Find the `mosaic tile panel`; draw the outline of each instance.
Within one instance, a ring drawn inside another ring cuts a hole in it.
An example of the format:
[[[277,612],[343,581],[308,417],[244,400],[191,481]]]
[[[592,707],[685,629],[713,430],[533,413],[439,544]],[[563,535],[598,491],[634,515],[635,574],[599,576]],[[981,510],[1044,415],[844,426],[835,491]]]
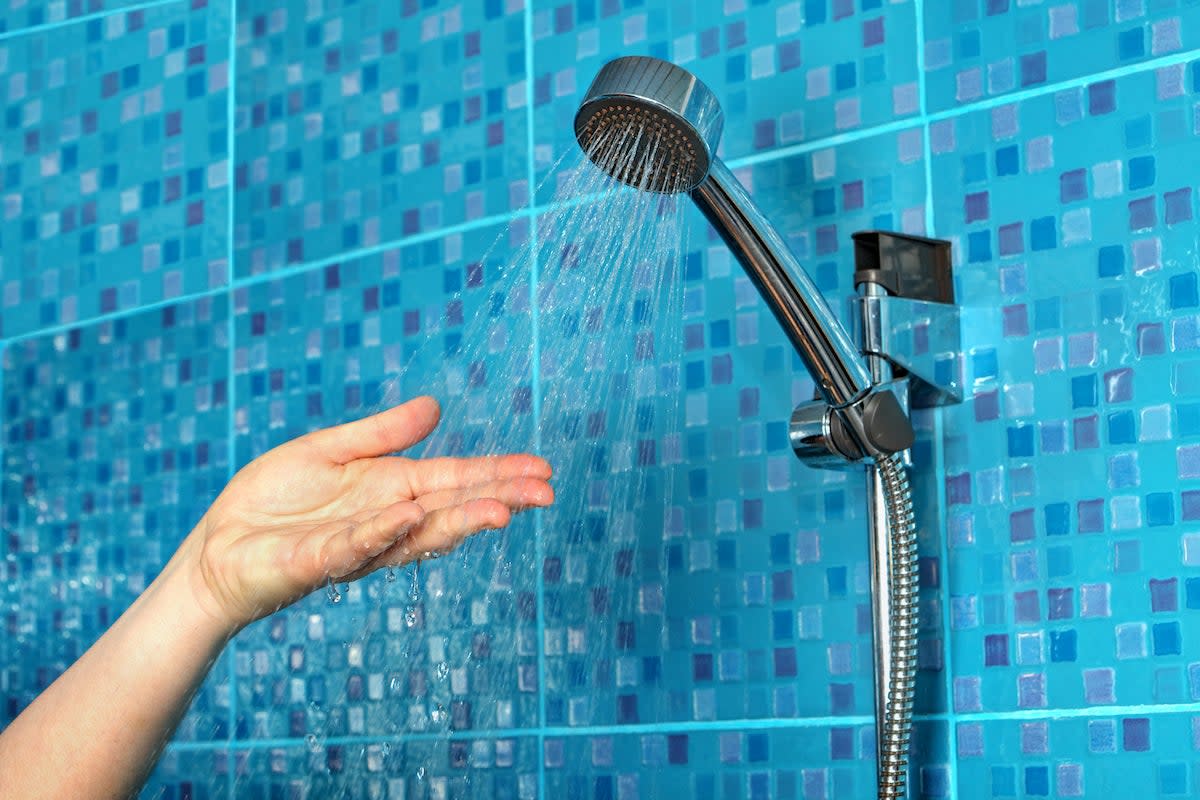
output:
[[[540,446],[559,468],[559,507],[424,566],[315,597],[246,631],[202,691],[177,738],[202,742],[236,737],[244,748],[169,751],[144,797],[224,797],[236,768],[235,796],[536,797],[542,769],[548,797],[635,797],[684,786],[695,797],[837,797],[868,792],[872,777],[870,658],[861,485],[851,476],[810,472],[790,459],[783,422],[812,386],[726,250],[689,211],[693,236],[665,273],[681,324],[650,314],[644,265],[633,264],[635,292],[574,331],[546,304],[548,276],[585,253],[547,250],[548,217],[504,231],[480,220],[526,208],[530,162],[544,179],[561,154],[577,158],[569,127],[579,96],[605,60],[634,52],[674,59],[713,86],[726,113],[725,158],[755,160],[741,175],[839,311],[849,283],[852,232],[879,227],[953,238],[966,320],[968,403],[918,415],[913,479],[920,527],[922,593],[918,710],[950,719],[918,724],[913,796],[1193,795],[1196,720],[1159,708],[1200,699],[1200,669],[1188,617],[1200,603],[1200,545],[1187,526],[1200,515],[1196,337],[1195,118],[1199,8],[1190,0],[888,2],[591,0],[237,5],[236,157],[229,186],[229,3],[173,2],[129,12],[123,0],[19,0],[0,11],[0,96],[3,100],[0,336],[4,344],[1,725],[85,647],[152,576],[236,464],[309,429],[352,418],[423,390],[442,396],[448,423],[424,452],[461,453]],[[220,297],[138,314],[137,308],[225,286],[231,240],[242,280],[293,264],[311,268]],[[822,147],[819,139],[913,117],[913,128]],[[31,335],[102,314],[118,319],[39,339]],[[411,246],[348,260],[342,254],[407,237]],[[541,284],[530,291],[529,232],[538,234]],[[228,384],[228,313],[235,314],[234,384]],[[970,104],[1020,92],[1020,103],[973,111]],[[772,149],[812,142],[804,155],[772,159]],[[537,196],[545,203],[570,176],[555,174]],[[919,62],[924,68],[930,122],[920,113]],[[779,729],[780,718],[809,718],[815,727]],[[619,734],[594,725],[654,725]]]
[[[1200,719],[1190,714],[1130,714],[1126,715],[1017,720],[959,721],[955,733],[960,795],[980,798],[1133,796],[1159,798],[1194,796],[1197,787],[1196,752],[1200,747]]]
[[[85,17],[102,14],[141,4],[140,0],[11,0],[4,9],[0,9],[0,35],[18,33],[28,29],[46,25],[55,25]]]
[[[581,98],[600,67],[610,59],[626,55],[648,55],[673,61],[694,73],[716,93],[726,117],[721,153],[730,159],[883,123],[919,113],[919,103],[915,52],[916,22],[913,2],[826,0],[769,3],[725,0],[699,4],[685,0],[652,0],[624,6],[611,0],[533,0],[535,156],[540,182],[558,158],[576,148],[572,123]]]
[[[0,544],[0,568],[5,586],[4,623],[11,661],[6,660],[3,721],[7,722],[76,659],[125,609],[158,572],[225,483],[228,469],[228,377],[227,302],[218,296],[7,345],[4,355],[4,423],[3,540]],[[180,738],[205,740],[227,736],[227,671],[218,665],[179,731]]]
[[[235,290],[235,410],[238,463],[307,430],[366,414],[421,393],[432,393],[443,402],[443,426],[417,453],[454,455],[531,450],[535,444],[530,404],[528,282],[520,272],[523,226],[476,230]],[[379,574],[349,588],[340,607],[319,592],[300,605],[255,626],[238,639],[239,737],[253,738],[352,736],[530,726],[539,722],[533,517],[527,514],[502,533],[486,534],[451,555],[399,573],[393,582]],[[495,408],[508,410],[503,425],[495,417]]]
[[[98,17],[56,29],[0,40],[0,101],[6,122],[0,136],[0,189],[5,209],[0,224],[0,335],[9,336],[122,311],[224,285],[227,280],[228,162],[227,158],[228,10],[220,5],[180,3]]]
[[[462,798],[466,800],[516,800],[538,796],[537,738],[527,736],[512,738],[462,738],[428,741],[395,741],[261,748],[236,752],[237,778],[234,794],[239,797],[340,798],[346,800],[402,800],[406,798]]]
[[[546,796],[574,800],[620,797],[659,797],[676,795],[705,800],[720,798],[836,798],[873,796],[875,787],[873,728],[848,725],[794,729],[780,728],[718,731],[669,729],[642,734],[547,737],[544,747]],[[946,723],[919,723],[913,731],[916,751],[909,798],[949,797]]]
[[[349,0],[320,5],[255,1],[238,3],[238,47],[236,213],[237,276],[255,274],[518,209],[528,204],[524,17],[520,0],[472,6],[449,2],[360,3]]]
[[[1200,7],[1189,0],[1076,0],[1045,5],[1004,0],[955,0],[925,3],[923,53],[930,113],[985,99],[1031,90],[1188,51],[1200,45]]]
[[[995,305],[973,330],[967,358],[973,388],[970,402],[947,412],[946,470],[956,708],[961,711],[1181,702],[1198,697],[1193,671],[1200,645],[1188,632],[1197,562],[1187,520],[1194,516],[1191,411],[1197,239],[1191,182],[1170,165],[1187,162],[1196,145],[1184,64],[1057,93],[935,124],[932,132],[935,208],[939,226],[956,231],[963,298]]]

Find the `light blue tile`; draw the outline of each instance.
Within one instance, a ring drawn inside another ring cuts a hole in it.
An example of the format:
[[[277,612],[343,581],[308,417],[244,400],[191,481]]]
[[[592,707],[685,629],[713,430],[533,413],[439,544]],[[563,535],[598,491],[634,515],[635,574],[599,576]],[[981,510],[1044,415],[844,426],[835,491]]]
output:
[[[301,792],[317,796],[412,797],[513,798],[538,796],[538,741],[536,737],[500,738],[456,738],[452,740],[389,741],[362,743],[316,743],[235,751],[238,772],[232,795],[238,797],[268,797]]]
[[[1095,719],[1053,719],[1029,722],[995,720],[958,724],[958,775],[960,796],[996,798],[1007,797],[1087,797],[1096,792],[1139,793],[1152,797],[1187,796],[1192,784],[1188,766],[1194,751],[1191,740],[1192,720],[1188,714],[1164,714],[1147,717],[1134,715]],[[964,751],[964,739],[972,745]]]
[[[287,265],[316,262],[346,252],[513,211],[528,205],[524,31],[521,4],[490,3],[471,14],[461,3],[387,4],[331,3],[311,15],[306,3],[253,2],[237,3],[238,82],[235,240],[238,276],[258,275]]]
[[[924,66],[929,95],[929,111],[939,111],[1019,91],[1030,91],[1122,67],[1133,67],[1146,61],[1185,53],[1200,43],[1200,11],[1185,1],[1112,3],[1101,0],[1074,0],[1049,6],[1030,5],[1008,0],[957,1],[949,3],[928,2],[924,4]]]
[[[4,525],[5,618],[15,646],[5,663],[9,671],[2,712],[6,722],[78,658],[155,577],[222,487],[228,475],[228,302],[222,295],[9,344],[4,353],[5,440],[3,493]],[[205,683],[176,734],[178,740],[203,741],[228,738],[228,667],[221,660]]]
[[[0,34],[14,34],[43,26],[57,26],[86,17],[99,18],[105,15],[132,6],[145,4],[140,0],[69,0],[56,2],[52,0],[15,0],[0,12]]]
[[[535,153],[540,182],[562,154],[575,155],[572,123],[579,102],[601,65],[622,55],[647,55],[670,60],[693,72],[716,93],[726,117],[721,154],[728,160],[908,117],[918,112],[914,3],[797,3],[729,3],[723,14],[711,15],[705,7],[675,0],[655,0],[626,7],[586,0],[570,3],[536,0],[533,4]],[[553,192],[552,186],[542,190],[547,199]]]
[[[0,136],[5,211],[0,227],[4,258],[0,261],[0,335],[11,336],[154,304],[225,285],[228,280],[227,252],[228,182],[227,126],[229,13],[225,6],[178,3],[125,12],[0,40],[0,63],[6,82],[3,104],[7,122]],[[62,14],[64,3],[51,3],[48,10]]]
[[[665,729],[641,735],[583,735],[546,739],[546,795],[556,797],[658,797],[664,792],[682,792],[693,798],[843,797],[875,792],[871,729],[851,727],[749,730],[721,732]],[[914,762],[908,796],[915,798],[953,797],[948,760],[947,726],[943,723],[918,723],[914,730]]]

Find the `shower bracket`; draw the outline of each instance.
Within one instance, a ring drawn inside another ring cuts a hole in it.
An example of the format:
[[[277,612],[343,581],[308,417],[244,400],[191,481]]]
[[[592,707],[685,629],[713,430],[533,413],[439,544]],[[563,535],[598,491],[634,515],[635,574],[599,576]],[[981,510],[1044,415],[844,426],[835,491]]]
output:
[[[880,356],[889,362],[896,377],[910,376],[910,408],[926,408],[958,403],[962,401],[960,310],[954,299],[949,241],[882,231],[862,231],[852,235],[855,245],[855,284],[861,292],[850,300],[850,330],[856,334],[856,343],[865,356]]]
[[[950,242],[882,231],[865,231],[854,234],[856,263],[855,282],[860,293],[850,299],[850,328],[860,351],[870,364],[873,384],[869,393],[855,403],[837,409],[818,399],[796,406],[789,427],[790,441],[798,457],[812,468],[849,469],[879,455],[904,451],[912,444],[912,430],[908,418],[909,410],[962,402],[960,312],[954,301],[950,267]]]

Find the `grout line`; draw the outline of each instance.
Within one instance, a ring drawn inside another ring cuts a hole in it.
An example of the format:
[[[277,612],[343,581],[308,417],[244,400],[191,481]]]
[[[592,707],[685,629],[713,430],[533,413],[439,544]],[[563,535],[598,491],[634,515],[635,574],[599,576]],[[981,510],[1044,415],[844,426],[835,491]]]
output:
[[[945,713],[936,715],[929,715],[928,719],[942,719],[955,723],[980,721],[1035,720],[1065,720],[1074,718],[1087,719],[1113,717],[1144,716],[1164,716],[1200,713],[1200,702],[1183,703],[1114,705],[1067,708],[1018,709],[1003,711]]]
[[[530,262],[531,370],[531,384],[534,452],[541,455],[542,393],[540,366],[540,338],[538,292],[539,275],[538,220],[536,197],[537,181],[535,162],[534,73],[533,13],[532,2],[526,2],[523,14],[527,178]],[[545,641],[546,635],[544,565],[545,557],[545,533],[544,514],[541,509],[534,509],[534,547],[536,622],[538,716],[537,759],[538,798],[546,798],[545,733],[547,722],[546,669]]]
[[[739,719],[726,721],[661,723],[646,723],[633,725],[561,726],[544,726],[513,729],[488,729],[403,733],[386,736],[333,736],[321,740],[324,746],[349,746],[387,743],[462,741],[530,738],[542,743],[546,737],[564,738],[618,735],[646,735],[757,730],[799,730],[817,728],[837,728],[873,725],[873,717],[864,715],[837,717]],[[250,750],[309,746],[305,739],[281,737],[237,741],[230,746],[234,750]],[[226,746],[222,743],[181,742],[170,745],[171,749],[180,751],[214,749]],[[544,761],[539,752],[539,761]]]
[[[958,715],[954,708],[953,688],[954,680],[950,593],[950,558],[948,542],[948,526],[945,481],[942,477],[945,473],[944,426],[943,409],[935,407],[932,411],[933,421],[933,479],[937,488],[937,516],[938,553],[941,569],[941,600],[944,697],[947,709],[944,713],[947,723],[947,744],[946,759],[952,796],[958,796],[958,759],[952,729],[956,723]]]
[[[184,0],[149,0],[145,2],[105,10],[100,12],[72,17],[47,23],[23,27],[0,33],[0,42],[24,36],[52,31],[73,25],[97,20],[118,14],[122,14],[177,4],[182,4]]]
[[[334,736],[322,740],[325,746],[348,746],[387,743],[458,741],[534,738],[541,741],[548,737],[567,738],[598,736],[631,736],[684,733],[697,734],[733,731],[794,730],[872,726],[875,722],[872,714],[799,718],[766,718],[621,725],[565,726],[547,726],[510,729],[485,729],[404,733],[382,736]],[[1200,701],[1191,703],[1148,705],[1143,704],[1060,708],[1026,709],[959,714],[949,713],[915,714],[915,722],[988,722],[1089,719],[1137,716],[1168,716],[1200,713]],[[225,742],[171,742],[167,749],[178,752],[224,749],[239,751],[310,746],[304,738],[279,737]]]
[[[735,158],[726,162],[726,166],[731,170],[787,159],[796,156],[860,141],[920,126],[922,122],[918,115],[865,128],[858,129],[796,144],[767,150]]]
[[[229,284],[77,320],[43,327],[5,338],[0,338],[0,342],[16,342],[64,333],[81,328],[127,318],[168,307],[215,296],[236,290],[274,281],[396,249],[409,247],[457,233],[467,232],[477,228],[511,222],[529,215],[543,213],[552,207],[534,207],[530,209],[497,215],[393,240],[366,248],[349,251],[310,262],[286,266],[242,278],[233,278]],[[576,199],[558,208],[565,208],[583,204],[595,198],[584,197]],[[233,252],[234,242],[230,241],[227,256]],[[231,276],[233,267],[230,261]]]
[[[236,137],[238,26],[238,0],[230,0],[230,20],[226,107],[227,125],[227,243],[227,285],[225,289],[227,300],[227,389],[226,393],[227,421],[227,481],[231,481],[236,471],[236,446],[235,423],[236,396],[235,365],[236,316],[234,312],[235,244],[236,200]],[[228,800],[236,800],[237,764],[232,748],[237,736],[238,707],[237,644],[236,636],[227,645],[229,693],[228,743],[230,748],[227,765]]]
[[[959,793],[958,758],[954,735],[956,713],[953,704],[953,689],[954,677],[951,633],[948,528],[945,482],[941,477],[944,473],[944,411],[935,407],[931,412],[933,424],[932,437],[932,478],[936,487],[936,518],[933,522],[938,542],[937,550],[940,563],[941,646],[943,661],[943,697],[946,709],[945,744],[945,759],[950,797],[957,797]],[[914,0],[919,115],[923,122],[922,138],[925,188],[925,236],[936,236],[931,131],[928,110],[928,92],[926,76],[924,46],[926,38],[925,25],[925,0]],[[914,787],[913,770],[910,762],[909,776],[910,796]]]
[[[924,25],[924,0],[915,0],[916,45],[919,115],[923,122],[923,149],[925,188],[925,235],[932,237],[936,229],[934,215],[931,134],[931,125],[928,113],[928,95],[924,57],[925,30]]]

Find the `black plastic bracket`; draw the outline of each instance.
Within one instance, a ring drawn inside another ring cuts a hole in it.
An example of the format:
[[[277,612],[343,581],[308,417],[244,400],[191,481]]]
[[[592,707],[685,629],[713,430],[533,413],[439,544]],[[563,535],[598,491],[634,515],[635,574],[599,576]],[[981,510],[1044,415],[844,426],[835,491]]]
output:
[[[855,286],[870,282],[880,284],[893,296],[932,302],[954,304],[954,294],[951,267],[951,245],[949,241],[883,231],[871,230],[851,234],[855,244]]]

